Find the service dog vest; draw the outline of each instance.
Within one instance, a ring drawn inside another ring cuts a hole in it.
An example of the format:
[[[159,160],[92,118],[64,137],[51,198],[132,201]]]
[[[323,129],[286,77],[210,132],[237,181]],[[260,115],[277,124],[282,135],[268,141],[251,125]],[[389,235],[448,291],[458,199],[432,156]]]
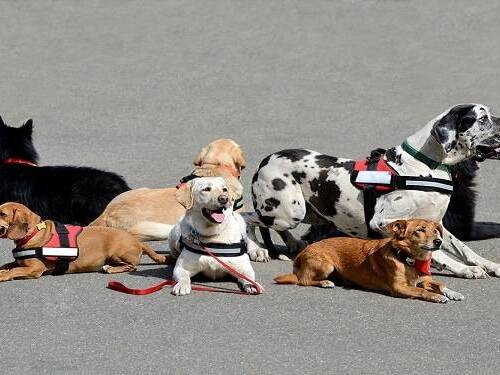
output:
[[[376,238],[381,236],[372,229],[369,224],[374,215],[376,200],[379,196],[396,190],[416,190],[430,192],[436,192],[451,195],[453,191],[453,184],[451,180],[431,177],[403,176],[399,175],[387,162],[384,158],[386,150],[382,149],[376,149],[365,159],[356,161],[351,172],[351,183],[358,189],[363,191],[364,203],[364,215],[369,237]]]
[[[78,257],[79,253],[77,239],[83,228],[81,226],[65,225],[54,221],[55,227],[55,231],[51,236],[48,242],[43,247],[30,249],[24,249],[16,247],[12,252],[15,259],[18,260],[33,258],[41,258],[57,262],[55,268],[52,273],[54,275],[60,275],[65,273],[69,267],[69,262],[73,261]]]

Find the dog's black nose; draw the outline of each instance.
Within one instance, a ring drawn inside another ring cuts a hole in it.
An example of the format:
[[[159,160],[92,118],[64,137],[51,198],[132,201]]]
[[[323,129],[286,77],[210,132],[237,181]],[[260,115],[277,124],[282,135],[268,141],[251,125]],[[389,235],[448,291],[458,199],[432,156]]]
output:
[[[441,247],[442,243],[442,240],[438,239],[436,239],[433,241],[434,245],[438,248]]]
[[[221,204],[225,204],[223,205],[227,204],[229,200],[227,196],[223,195],[222,195],[218,197],[218,202]]]

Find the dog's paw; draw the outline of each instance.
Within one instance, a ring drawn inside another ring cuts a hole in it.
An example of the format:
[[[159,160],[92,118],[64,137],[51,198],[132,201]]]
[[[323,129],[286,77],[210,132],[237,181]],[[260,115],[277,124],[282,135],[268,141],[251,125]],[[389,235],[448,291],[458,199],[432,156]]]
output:
[[[176,283],[172,288],[171,294],[178,296],[182,296],[190,294],[191,290],[191,283],[189,282],[181,282],[183,281]]]
[[[269,262],[271,259],[268,250],[263,248],[256,248],[256,249],[248,251],[248,254],[251,260],[255,262]]]
[[[500,277],[500,264],[494,263],[493,262],[489,264],[485,266],[484,267],[485,271],[490,275],[497,277]]]
[[[332,281],[328,280],[324,280],[320,282],[321,287],[324,288],[335,288],[335,284]]]
[[[457,274],[459,276],[470,279],[483,279],[488,277],[488,273],[482,268],[479,266],[466,266],[463,270]]]
[[[447,296],[443,295],[436,295],[431,298],[432,302],[439,303],[446,303],[450,300],[449,299]]]
[[[258,294],[263,292],[264,290],[264,288],[259,284],[261,289],[260,293],[259,290],[253,285],[247,282],[243,282],[245,283],[241,283],[242,290],[249,294]]]
[[[287,255],[283,254],[279,254],[278,257],[279,260],[286,261],[290,261],[293,259],[290,259]]]
[[[465,297],[461,293],[451,290],[447,288],[444,288],[443,291],[444,296],[451,300],[460,301],[464,299]]]
[[[102,268],[102,272],[107,273],[109,273],[109,269],[110,270],[112,266],[108,265],[103,265]]]

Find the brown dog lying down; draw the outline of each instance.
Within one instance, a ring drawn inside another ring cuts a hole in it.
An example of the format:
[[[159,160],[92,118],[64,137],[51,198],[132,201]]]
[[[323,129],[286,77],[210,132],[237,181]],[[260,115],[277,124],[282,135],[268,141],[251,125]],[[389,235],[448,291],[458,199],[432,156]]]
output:
[[[125,230],[132,234],[141,241],[168,239],[168,235],[172,227],[185,212],[185,208],[179,204],[176,198],[176,188],[151,189],[147,188],[141,188],[128,191],[117,196],[110,202],[103,213],[89,225],[94,226],[104,226],[117,228]],[[231,139],[217,139],[202,149],[193,161],[195,168],[191,174],[200,177],[223,177],[234,180],[234,184],[240,184],[238,180],[242,171],[247,164],[241,147]]]
[[[294,262],[294,273],[279,276],[274,279],[278,284],[296,284],[304,286],[334,287],[334,283],[327,278],[331,276],[357,285],[363,288],[386,292],[395,297],[421,299],[426,301],[444,303],[450,300],[462,300],[464,296],[445,287],[443,283],[433,280],[430,275],[430,263],[432,251],[439,249],[442,243],[442,228],[440,224],[423,220],[397,220],[386,227],[392,237],[382,239],[368,240],[346,237],[330,238],[311,244],[299,254]]]
[[[107,273],[114,273],[134,271],[139,263],[143,251],[158,264],[167,262],[167,257],[156,253],[153,249],[146,245],[141,243],[131,235],[118,229],[99,227],[84,227],[77,238],[78,250],[78,257],[66,264],[68,268],[57,274],[66,273],[93,272],[101,270]],[[11,202],[0,205],[0,237],[14,240],[17,246],[15,250],[16,257],[22,258],[24,254],[40,251],[53,239],[56,227],[55,222],[48,220],[42,222],[40,217],[21,204]],[[53,272],[61,263],[53,257],[32,257],[24,259],[17,258],[14,262],[3,265],[0,269],[0,281],[7,281],[15,279],[21,279],[38,278],[44,274]],[[56,251],[63,250],[58,248],[49,250]]]

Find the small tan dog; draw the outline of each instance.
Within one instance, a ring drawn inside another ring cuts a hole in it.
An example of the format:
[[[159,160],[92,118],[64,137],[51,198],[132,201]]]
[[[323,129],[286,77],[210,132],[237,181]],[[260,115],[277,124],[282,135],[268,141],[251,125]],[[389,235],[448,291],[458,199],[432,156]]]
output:
[[[279,276],[274,279],[278,284],[296,284],[304,286],[316,286],[330,288],[335,286],[333,282],[327,279],[330,275],[367,289],[386,292],[395,297],[419,299],[432,302],[444,303],[450,300],[462,300],[464,296],[445,287],[443,283],[433,280],[430,275],[430,263],[433,251],[438,250],[442,243],[442,228],[440,224],[424,220],[415,219],[406,221],[401,219],[386,226],[391,236],[384,239],[366,240],[349,237],[330,238],[311,244],[298,255],[294,262],[294,273]]]
[[[127,231],[142,241],[161,240],[168,239],[168,235],[173,226],[186,211],[184,207],[177,202],[176,196],[177,188],[154,189],[146,188],[141,188],[128,191],[117,196],[110,202],[103,213],[89,225],[94,226],[102,226],[118,228]],[[233,180],[237,184],[242,170],[246,167],[246,161],[241,147],[231,139],[217,139],[202,149],[193,161],[195,168],[192,172],[192,177],[222,177]]]
[[[72,273],[103,271],[107,273],[115,273],[135,271],[143,252],[157,263],[166,263],[167,257],[156,253],[153,249],[146,245],[141,243],[131,235],[118,229],[99,227],[84,227],[74,240],[77,244],[77,248],[52,248],[53,256],[42,256],[41,250],[57,235],[61,239],[61,234],[55,231],[57,224],[49,220],[42,221],[40,217],[23,205],[18,203],[8,202],[0,206],[0,237],[14,240],[17,246],[13,253],[16,260],[0,267],[0,281],[7,281],[15,279],[25,279],[38,278],[44,274],[53,272],[53,274]],[[62,250],[74,250],[78,252],[75,260],[65,261],[65,268],[60,269],[61,261],[54,254]]]

